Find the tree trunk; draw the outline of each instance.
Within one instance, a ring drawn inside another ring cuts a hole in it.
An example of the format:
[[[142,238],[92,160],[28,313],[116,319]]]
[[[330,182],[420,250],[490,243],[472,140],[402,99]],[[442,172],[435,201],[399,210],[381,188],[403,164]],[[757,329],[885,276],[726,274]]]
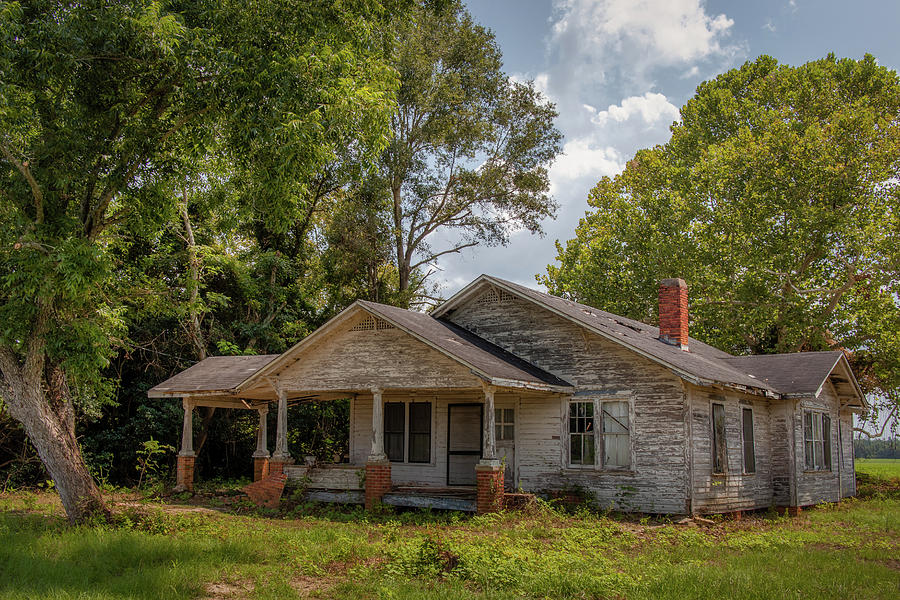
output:
[[[64,373],[58,365],[44,369],[43,340],[32,338],[28,345],[29,352],[23,365],[10,348],[0,347],[0,369],[3,375],[1,392],[6,402],[11,416],[20,422],[45,467],[53,480],[70,523],[81,523],[96,517],[109,518],[109,512],[85,464],[75,435],[74,422],[74,409]]]
[[[404,246],[403,235],[402,197],[400,183],[396,180],[392,187],[393,210],[395,247],[397,259],[398,279],[398,288],[401,300],[409,286],[409,281],[410,271],[409,267],[410,263],[406,256],[406,250]]]

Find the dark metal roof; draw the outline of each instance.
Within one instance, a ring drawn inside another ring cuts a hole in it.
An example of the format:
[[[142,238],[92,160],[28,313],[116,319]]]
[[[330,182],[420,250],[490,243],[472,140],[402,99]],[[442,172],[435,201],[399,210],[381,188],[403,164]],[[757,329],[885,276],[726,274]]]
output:
[[[813,352],[740,356],[730,357],[721,360],[734,368],[750,373],[771,385],[782,394],[792,396],[814,396],[830,375],[843,355],[841,351],[828,351],[824,352]]]
[[[149,390],[148,397],[158,397],[179,396],[183,393],[202,393],[227,392],[236,387],[254,373],[280,355],[254,355],[252,356],[218,356],[206,358]]]
[[[533,384],[563,387],[571,387],[570,383],[522,359],[476,335],[454,324],[434,318],[426,314],[368,301],[358,301],[359,305],[369,312],[417,336],[451,357],[474,368],[492,379],[507,380]]]

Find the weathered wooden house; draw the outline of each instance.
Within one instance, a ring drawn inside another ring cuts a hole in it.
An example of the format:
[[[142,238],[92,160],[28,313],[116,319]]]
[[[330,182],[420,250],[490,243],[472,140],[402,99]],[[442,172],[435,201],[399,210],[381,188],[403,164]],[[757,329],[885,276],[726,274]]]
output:
[[[179,485],[192,487],[193,467],[191,412],[197,406],[255,409],[261,414],[255,470],[256,479],[280,473],[303,479],[311,497],[324,500],[438,507],[485,511],[502,507],[505,489],[539,493],[577,489],[605,508],[652,513],[708,513],[809,505],[853,495],[856,489],[852,443],[852,415],[867,404],[845,356],[840,351],[736,357],[688,337],[688,289],[681,279],[664,280],[659,287],[660,324],[658,328],[483,274],[429,315],[359,300],[282,355],[208,358],[152,389],[150,397],[181,397],[186,412],[179,464]],[[349,463],[329,465],[293,465],[287,446],[287,405],[299,401],[327,401],[350,398]],[[268,455],[266,413],[271,403],[277,407],[277,431],[274,454]]]

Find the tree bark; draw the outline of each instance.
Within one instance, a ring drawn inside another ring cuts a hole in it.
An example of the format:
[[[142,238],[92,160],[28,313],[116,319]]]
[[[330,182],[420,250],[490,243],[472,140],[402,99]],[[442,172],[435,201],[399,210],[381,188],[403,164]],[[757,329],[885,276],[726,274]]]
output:
[[[70,523],[81,523],[97,517],[109,518],[109,511],[85,464],[76,438],[74,424],[74,410],[64,371],[59,366],[46,364],[43,336],[38,331],[27,344],[28,351],[23,363],[10,348],[0,346],[0,367],[3,377],[0,391],[6,401],[10,415],[23,425],[25,432],[53,480]],[[47,310],[44,317],[37,320],[46,323]]]

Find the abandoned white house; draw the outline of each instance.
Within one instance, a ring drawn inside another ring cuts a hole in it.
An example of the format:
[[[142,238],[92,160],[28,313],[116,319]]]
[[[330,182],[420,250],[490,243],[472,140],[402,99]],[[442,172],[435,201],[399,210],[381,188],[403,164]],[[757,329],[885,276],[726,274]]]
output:
[[[799,507],[853,495],[856,489],[852,443],[852,415],[867,404],[845,356],[838,351],[736,357],[688,337],[688,302],[685,281],[673,278],[660,283],[660,328],[654,327],[483,274],[429,315],[359,300],[282,355],[208,358],[152,389],[150,397],[183,399],[185,414],[178,483],[192,486],[193,466],[191,415],[193,407],[212,406],[259,410],[260,421],[255,477],[280,473],[304,479],[311,497],[323,500],[441,507],[485,511],[502,507],[504,488],[536,493],[577,488],[606,508],[653,513],[701,513],[742,511],[776,506]],[[286,439],[288,402],[350,398],[349,463],[311,466],[291,464]],[[269,457],[265,413],[273,402],[278,407],[275,452]]]

